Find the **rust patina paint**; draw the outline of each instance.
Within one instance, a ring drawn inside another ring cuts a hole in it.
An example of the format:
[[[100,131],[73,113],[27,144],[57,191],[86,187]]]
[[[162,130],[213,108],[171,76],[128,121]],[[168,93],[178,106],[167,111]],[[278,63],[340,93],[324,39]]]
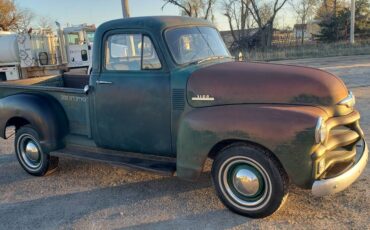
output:
[[[191,98],[197,95],[210,95],[216,99],[214,101],[206,104],[207,106],[212,105],[238,104],[245,103],[262,103],[297,104],[329,106],[333,106],[348,95],[348,91],[343,82],[335,76],[329,73],[316,69],[303,67],[269,64],[237,62],[228,62],[210,66],[195,71],[191,76],[188,83],[188,100],[191,105],[195,107],[203,107],[204,103],[197,101],[192,101]]]
[[[310,188],[313,181],[311,156],[316,146],[314,139],[314,131],[317,121],[320,116],[325,120],[333,114],[327,108],[335,108],[336,104],[348,96],[348,90],[342,81],[332,74],[316,69],[304,67],[257,63],[233,62],[225,62],[211,65],[198,69],[191,74],[187,83],[187,99],[190,106],[189,112],[184,114],[179,131],[177,151],[177,174],[184,178],[193,178],[201,172],[201,168],[211,149],[218,143],[224,140],[234,140],[247,141],[259,144],[269,149],[280,161],[294,183],[301,187]],[[214,101],[197,101],[191,99],[199,95],[207,95],[214,98]]]
[[[282,164],[294,183],[302,187],[309,188],[312,183],[312,167],[311,154],[315,145],[314,134],[314,130],[319,116],[325,117],[326,113],[321,109],[316,107],[302,106],[260,105],[226,105],[194,109],[185,115],[180,127],[177,149],[177,172],[178,176],[189,179],[193,179],[201,172],[203,164],[213,146],[224,140],[232,140],[247,141],[259,144],[272,151]]]

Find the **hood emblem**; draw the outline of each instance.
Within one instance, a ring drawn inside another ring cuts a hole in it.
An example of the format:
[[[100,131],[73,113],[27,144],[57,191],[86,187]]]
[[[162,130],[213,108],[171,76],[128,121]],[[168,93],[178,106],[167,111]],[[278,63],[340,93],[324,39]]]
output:
[[[195,101],[213,101],[215,100],[214,97],[209,96],[211,95],[197,95],[196,97],[192,97],[192,100]]]

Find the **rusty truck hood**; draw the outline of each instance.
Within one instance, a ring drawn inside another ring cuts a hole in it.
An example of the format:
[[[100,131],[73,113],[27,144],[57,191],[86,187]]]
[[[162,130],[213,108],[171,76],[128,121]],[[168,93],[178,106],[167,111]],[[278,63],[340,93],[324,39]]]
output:
[[[192,73],[188,81],[187,88],[187,99],[191,106],[198,107],[217,105],[254,103],[268,103],[310,105],[329,106],[336,104],[348,95],[348,90],[342,81],[334,75],[324,71],[312,68],[284,65],[255,63],[235,62],[227,62],[212,65],[199,69]]]

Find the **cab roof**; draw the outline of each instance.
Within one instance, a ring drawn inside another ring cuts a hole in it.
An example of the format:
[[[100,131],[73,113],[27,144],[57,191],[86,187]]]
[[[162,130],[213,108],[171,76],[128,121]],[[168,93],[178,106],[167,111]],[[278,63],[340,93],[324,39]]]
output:
[[[210,26],[215,27],[212,23],[203,19],[187,17],[177,16],[150,16],[146,17],[135,17],[123,19],[118,19],[106,22],[100,25],[97,30],[97,34],[101,34],[109,30],[116,29],[144,29],[154,31],[162,31],[168,28],[173,27],[197,25],[202,26]]]

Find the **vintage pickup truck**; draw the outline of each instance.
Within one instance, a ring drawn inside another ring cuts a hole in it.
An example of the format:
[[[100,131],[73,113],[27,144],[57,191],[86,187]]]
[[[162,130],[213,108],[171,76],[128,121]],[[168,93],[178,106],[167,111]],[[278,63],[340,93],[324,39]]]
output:
[[[217,193],[223,203],[234,212],[251,217],[264,217],[274,213],[285,201],[290,181],[300,187],[312,190],[313,195],[322,196],[344,190],[360,176],[367,164],[368,152],[363,133],[359,125],[360,113],[354,109],[355,98],[339,78],[329,73],[311,68],[271,64],[237,62],[232,59],[217,30],[211,23],[197,19],[181,17],[143,17],[115,20],[102,24],[96,31],[93,55],[93,68],[91,76],[79,76],[61,75],[14,81],[0,84],[0,121],[1,137],[6,138],[6,127],[15,126],[15,153],[23,169],[34,176],[43,176],[57,168],[58,158],[63,156],[95,160],[175,175],[183,179],[195,181],[203,170],[205,161],[209,158],[213,160],[211,175]]]

